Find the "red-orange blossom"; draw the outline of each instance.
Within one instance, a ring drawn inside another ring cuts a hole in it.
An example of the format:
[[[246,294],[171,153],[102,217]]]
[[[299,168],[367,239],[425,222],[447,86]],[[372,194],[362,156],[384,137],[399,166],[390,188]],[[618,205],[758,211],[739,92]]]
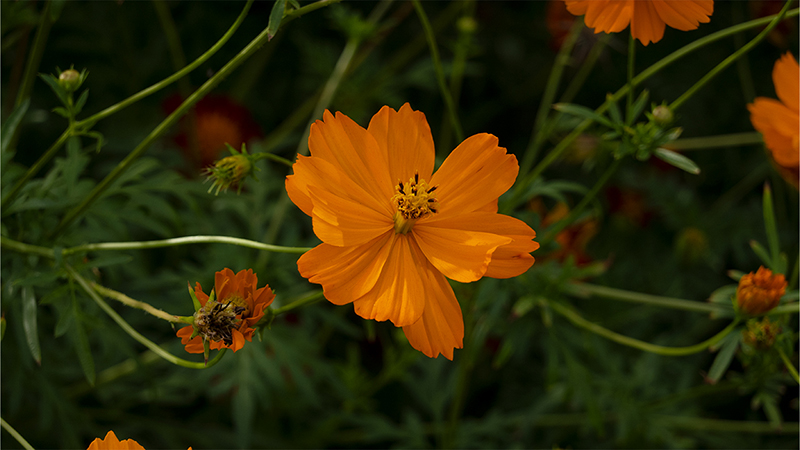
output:
[[[473,282],[483,277],[510,278],[525,272],[535,262],[530,252],[538,248],[533,230],[521,220],[497,213],[497,198],[513,185],[518,172],[517,159],[498,146],[498,138],[489,134],[478,134],[468,138],[453,151],[434,174],[434,148],[432,136],[424,114],[406,104],[398,111],[385,106],[375,115],[366,130],[343,114],[325,111],[323,120],[312,125],[309,138],[310,157],[298,156],[293,175],[287,176],[286,187],[291,200],[312,219],[314,232],[323,243],[301,256],[297,263],[301,275],[322,286],[327,299],[337,305],[352,303],[357,314],[366,319],[389,320],[404,331],[411,345],[430,357],[444,356],[452,360],[454,348],[462,348],[464,328],[461,310],[447,278],[462,282]]]

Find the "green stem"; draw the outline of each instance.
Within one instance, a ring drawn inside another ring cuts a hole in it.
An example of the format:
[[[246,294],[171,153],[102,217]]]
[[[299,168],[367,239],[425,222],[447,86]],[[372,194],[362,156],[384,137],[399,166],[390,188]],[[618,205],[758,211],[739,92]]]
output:
[[[462,415],[470,380],[470,374],[474,366],[474,356],[469,350],[473,339],[475,322],[474,316],[475,308],[475,289],[472,289],[467,296],[461,296],[463,305],[464,335],[464,341],[466,349],[461,355],[458,363],[456,383],[453,396],[453,401],[451,405],[448,425],[442,427],[443,436],[441,444],[443,448],[455,448],[456,444],[456,439],[460,420]]]
[[[315,303],[319,301],[324,299],[324,291],[317,291],[309,294],[293,302],[276,309],[272,310],[272,315],[275,316],[289,312],[297,308]]]
[[[62,133],[62,134],[40,158],[26,172],[14,186],[12,190],[7,193],[3,198],[1,203],[3,209],[7,208],[16,197],[29,180],[37,173],[41,170],[44,165],[56,154],[61,147],[73,133],[73,128],[69,128]]]
[[[12,427],[7,423],[4,419],[0,418],[0,425],[20,444],[27,450],[34,450],[34,448]]]
[[[97,374],[96,380],[94,386],[89,385],[87,381],[83,380],[65,389],[65,396],[73,398],[90,392],[99,385],[111,382],[135,371],[143,366],[148,365],[161,360],[153,351],[147,350],[138,356],[130,358],[120,363],[105,369]]]
[[[781,11],[774,18],[756,37],[729,56],[709,72],[670,105],[670,109],[676,110],[701,88],[717,75],[723,70],[738,60],[741,56],[745,54],[768,35],[771,31],[783,18],[787,13],[790,6],[794,0],[787,0]]]
[[[604,33],[598,37],[589,52],[586,58],[568,85],[559,101],[561,103],[570,103],[583,85],[593,69],[611,35]]]
[[[797,370],[781,348],[776,347],[778,353],[783,362],[793,378],[800,385],[800,376]]]
[[[552,302],[548,304],[552,309],[566,318],[575,325],[620,344],[657,354],[671,356],[680,356],[692,354],[700,352],[718,343],[726,336],[735,329],[739,322],[738,317],[724,329],[709,339],[698,344],[686,347],[668,347],[656,345],[622,335],[587,320],[569,308],[559,303]]]
[[[629,37],[627,72],[627,84],[629,88],[627,92],[626,101],[626,125],[632,125],[634,119],[633,114],[633,104],[635,87],[633,86],[635,59],[636,40],[631,34]]]
[[[601,189],[616,171],[622,160],[618,159],[613,162],[596,183],[593,187],[575,207],[570,212],[567,216],[548,228],[543,237],[539,239],[540,245],[545,245],[551,241],[559,232],[572,223],[582,214],[584,209],[593,201]]]
[[[16,98],[15,106],[19,106],[25,99],[29,98],[41,61],[43,53],[52,24],[50,12],[52,1],[46,1],[44,8],[42,9],[36,35],[34,41],[33,47],[29,56],[26,67],[21,86]]]
[[[731,311],[731,309],[725,305],[714,303],[708,303],[675,298],[665,297],[646,294],[579,282],[567,283],[562,289],[564,292],[582,298],[586,298],[593,296],[615,300],[644,304],[667,308],[704,313],[709,313],[727,311]]]
[[[162,310],[158,309],[147,303],[133,299],[117,291],[107,288],[96,283],[91,282],[90,284],[93,289],[106,297],[119,301],[127,306],[142,310],[160,319],[173,323],[191,323],[191,317],[188,318],[170,314]]]
[[[54,250],[49,248],[27,244],[12,240],[3,236],[0,236],[0,246],[20,253],[33,254],[46,257],[51,259],[55,258]]]
[[[174,111],[163,121],[121,162],[93,189],[83,201],[68,212],[56,229],[53,234],[56,235],[63,231],[69,224],[79,216],[124,172],[149,148],[150,144],[159,137],[196,103],[206,95],[234,70],[269,40],[269,30],[266,26],[263,31],[233,58],[191,95]],[[281,27],[287,22],[308,12],[317,9],[322,6],[314,6],[320,3],[324,6],[333,3],[338,0],[321,0],[313,4],[293,11],[285,16],[281,23]]]
[[[450,91],[447,86],[446,81],[439,54],[438,48],[434,34],[427,16],[419,0],[412,0],[416,11],[422,24],[429,47],[439,88],[446,105],[452,126],[458,142],[464,141],[464,135]]]
[[[769,315],[788,314],[796,313],[800,313],[800,302],[793,302],[787,304],[781,305],[773,309],[765,314]]]
[[[148,348],[156,354],[167,361],[180,366],[195,369],[203,369],[211,367],[219,362],[227,349],[221,349],[213,359],[209,361],[207,365],[203,362],[192,362],[175,356],[165,350],[142,335],[132,327],[112,308],[99,296],[86,280],[82,277],[70,266],[65,264],[64,267],[73,279],[77,281],[88,295],[130,336]]]
[[[670,142],[666,147],[672,150],[695,150],[732,147],[739,146],[754,145],[764,143],[761,134],[757,132],[744,132],[742,133],[735,133],[723,135],[692,138],[680,139]]]
[[[168,8],[163,0],[153,0],[153,4],[165,35],[175,71],[181,70],[186,64],[185,56],[182,47],[177,29]],[[249,3],[245,7],[249,7]]]
[[[286,166],[291,168],[294,163],[287,159],[268,152],[264,152],[258,153],[252,155],[254,160],[257,161],[263,159],[268,159]]]

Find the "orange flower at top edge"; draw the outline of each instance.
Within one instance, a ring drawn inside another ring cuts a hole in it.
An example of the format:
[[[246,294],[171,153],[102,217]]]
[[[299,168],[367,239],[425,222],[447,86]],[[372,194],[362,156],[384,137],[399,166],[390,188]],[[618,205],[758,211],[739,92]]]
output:
[[[196,283],[195,294],[202,307],[195,315],[195,325],[182,328],[177,332],[188,353],[203,353],[203,336],[209,337],[211,349],[231,348],[235,352],[242,348],[245,341],[251,341],[255,330],[253,326],[263,317],[265,308],[271,304],[275,297],[268,285],[257,290],[257,275],[250,269],[241,271],[235,274],[230,268],[215,273],[216,299],[209,304],[209,296],[204,293],[200,284]],[[194,329],[198,329],[199,335],[191,339]]]
[[[131,439],[126,439],[120,442],[113,431],[109,431],[103,439],[97,438],[96,437],[86,450],[146,450],[139,443]]]
[[[586,26],[594,29],[595,33],[603,32],[610,33],[622,31],[630,24],[632,36],[646,46],[651,42],[657,42],[662,39],[666,25],[679,30],[686,31],[696,29],[700,23],[708,23],[713,12],[713,0],[683,0],[679,1],[661,0],[564,0],[569,11],[575,15],[585,15],[585,22]]]
[[[483,277],[508,278],[523,274],[535,261],[530,252],[538,248],[533,230],[520,220],[497,213],[497,198],[512,186],[518,173],[517,159],[498,146],[498,138],[489,134],[477,134],[463,141],[433,174],[435,152],[431,132],[424,114],[405,104],[398,112],[385,105],[372,119],[366,130],[343,114],[325,111],[322,119],[311,126],[309,141],[310,157],[298,156],[293,175],[287,176],[286,187],[290,198],[303,212],[312,217],[314,232],[323,243],[301,256],[297,263],[301,275],[322,286],[327,299],[337,305],[352,303],[357,314],[366,319],[389,320],[403,330],[411,345],[430,357],[444,356],[452,360],[454,348],[462,348],[464,327],[460,306],[447,279],[470,283]]]
[[[784,168],[797,171],[800,164],[800,151],[798,145],[800,134],[800,113],[799,109],[800,97],[800,69],[797,62],[791,53],[786,53],[775,63],[772,76],[776,92],[780,101],[771,98],[757,97],[753,103],[747,106],[751,114],[751,121],[755,129],[760,132],[775,161]]]

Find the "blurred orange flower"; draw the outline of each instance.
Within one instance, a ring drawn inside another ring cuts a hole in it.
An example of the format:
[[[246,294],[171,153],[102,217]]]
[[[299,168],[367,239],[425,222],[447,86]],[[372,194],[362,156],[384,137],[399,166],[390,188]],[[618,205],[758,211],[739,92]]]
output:
[[[762,314],[772,309],[778,305],[780,298],[784,295],[787,284],[785,277],[781,274],[773,274],[772,271],[761,266],[755,273],[752,272],[743,276],[739,281],[737,289],[737,304],[740,310],[749,315],[754,316]]]
[[[120,442],[113,431],[109,431],[106,435],[104,439],[96,438],[89,446],[86,450],[146,450],[139,443],[131,439],[126,439]]]
[[[622,31],[630,24],[632,36],[646,46],[651,42],[657,42],[662,39],[666,25],[684,31],[696,29],[700,23],[708,23],[713,12],[713,0],[685,0],[679,1],[657,0],[565,0],[568,11],[575,15],[585,15],[585,24],[597,33],[602,32],[610,33]]]
[[[310,157],[298,156],[293,175],[287,177],[286,186],[290,198],[303,212],[312,217],[314,232],[323,243],[303,255],[297,262],[301,275],[322,286],[327,299],[337,305],[352,303],[357,314],[366,319],[389,320],[403,330],[411,345],[430,357],[444,356],[452,360],[454,348],[462,348],[464,327],[460,306],[447,279],[470,283],[483,277],[508,278],[524,273],[535,261],[530,252],[538,248],[533,230],[520,220],[497,213],[497,198],[514,184],[519,168],[515,157],[499,146],[496,136],[483,133],[468,138],[453,151],[434,174],[434,143],[425,115],[405,104],[398,112],[385,105],[372,119],[366,130],[343,114],[325,111],[323,120],[312,125],[309,138]]]
[[[568,257],[572,257],[576,266],[582,266],[594,261],[586,252],[587,245],[598,232],[598,221],[592,217],[586,217],[571,224],[559,232],[554,239],[559,244],[560,248],[543,257],[548,260],[555,260],[563,263]],[[548,210],[542,201],[537,198],[531,204],[531,209],[541,216],[541,226],[545,228],[551,226],[567,216],[570,211],[568,205],[562,202],[557,203],[552,209]]]
[[[268,285],[257,290],[257,276],[251,269],[243,270],[235,274],[230,268],[215,273],[215,283],[216,299],[209,303],[209,296],[204,293],[200,284],[196,283],[195,294],[202,307],[195,314],[195,325],[182,328],[177,332],[188,353],[203,353],[203,336],[208,337],[210,341],[210,349],[230,348],[235,352],[243,347],[245,340],[250,342],[255,331],[253,327],[263,316],[265,308],[271,304],[275,297]],[[200,335],[191,337],[196,329]]]
[[[753,103],[747,106],[751,114],[751,121],[755,129],[760,132],[775,161],[782,167],[796,171],[800,162],[800,151],[797,143],[800,138],[800,114],[798,105],[800,101],[800,70],[797,63],[792,54],[787,52],[775,63],[772,75],[774,85],[779,101],[771,98],[757,97]]]

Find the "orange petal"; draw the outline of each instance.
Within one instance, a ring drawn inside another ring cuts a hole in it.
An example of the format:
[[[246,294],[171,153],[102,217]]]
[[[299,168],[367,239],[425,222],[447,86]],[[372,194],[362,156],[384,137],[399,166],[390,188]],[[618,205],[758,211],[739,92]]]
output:
[[[235,279],[235,274],[231,269],[227,268],[215,273],[215,288],[217,295],[217,301],[223,301],[236,292]]]
[[[366,190],[377,199],[390,199],[394,194],[394,182],[390,178],[387,163],[374,138],[368,131],[357,124],[345,115],[339,112],[334,117],[327,109],[323,115],[324,121],[316,121],[311,127],[309,138],[309,147],[311,156],[320,158],[332,164],[339,169],[357,184]]]
[[[394,186],[399,180],[404,182],[417,173],[425,180],[429,180],[433,170],[435,155],[434,145],[432,135],[424,113],[412,109],[409,104],[405,103],[398,112],[386,105],[372,117],[368,127],[368,132],[373,135],[383,155],[388,163],[390,178]]]
[[[442,274],[431,271],[431,276],[427,286],[428,298],[424,313],[418,321],[402,328],[411,346],[429,357],[434,358],[441,354],[452,361],[454,348],[463,348],[464,325],[460,306],[448,282]]]
[[[465,226],[460,217],[453,218],[419,223],[414,226],[412,233],[418,245],[430,263],[447,277],[460,282],[470,282],[478,280],[484,275],[491,260],[492,252],[500,246],[510,243],[513,239],[496,234],[459,229]]]
[[[773,80],[776,92],[779,98],[785,105],[796,113],[799,111],[798,103],[800,99],[800,68],[797,62],[791,53],[787,52],[775,63],[773,71]]]
[[[86,450],[146,450],[140,444],[132,439],[127,439],[119,441],[113,431],[109,431],[106,435],[104,439],[96,438],[89,446]]]
[[[699,23],[707,23],[710,21],[709,17],[713,11],[713,2],[711,2],[711,11],[707,10],[707,5],[693,1],[684,1],[678,2],[663,0],[651,0],[653,6],[661,19],[667,25],[673,28],[684,31],[693,30],[699,26]]]
[[[209,296],[202,291],[201,283],[197,282],[194,290],[195,294],[196,297],[201,305],[201,306],[205,306],[205,305],[209,298]]]
[[[373,289],[362,297],[355,300],[354,305],[355,312],[360,316],[366,319],[374,319],[380,321],[390,320],[397,327],[409,325],[417,321],[423,313],[428,295],[426,291],[430,268],[424,256],[410,236],[393,234],[393,244],[381,273]]]
[[[360,246],[344,247],[336,247],[324,243],[305,253],[299,258],[297,263],[300,274],[311,282],[322,285],[325,297],[334,304],[341,305],[347,304],[368,293],[375,285],[381,273],[394,240],[394,232],[386,234]]]
[[[645,47],[651,42],[655,43],[662,39],[665,28],[665,24],[654,7],[651,1],[639,1],[634,3],[633,15],[631,22],[631,31],[633,38],[638,39]]]
[[[587,14],[586,13],[590,2],[587,0],[565,0],[565,4],[569,12],[574,15],[578,16]]]
[[[618,32],[626,28],[631,21],[634,9],[632,0],[610,0],[602,2],[593,2],[588,9],[586,16],[586,25],[595,28],[595,32],[602,31],[607,33]]]
[[[362,244],[379,236],[392,229],[395,225],[390,216],[383,215],[355,201],[339,197],[326,190],[312,186],[308,186],[314,206],[312,212],[312,222],[314,231],[318,238],[328,244],[338,246],[350,246]]]
[[[800,156],[798,148],[798,135],[800,135],[800,116],[778,101],[761,97],[757,97],[754,102],[748,106],[754,128],[762,134],[767,147],[771,152],[776,162],[781,165],[788,168],[797,167],[800,162]]]
[[[240,330],[234,329],[231,334],[232,334],[232,345],[229,347],[235,352],[243,348],[245,341],[245,337]]]
[[[498,146],[498,139],[490,134],[483,133],[469,137],[456,148],[445,160],[432,178],[430,184],[438,187],[436,196],[439,202],[438,216],[452,216],[474,211],[495,200],[513,185],[519,170],[515,156],[506,153],[506,149]]]
[[[199,335],[191,338],[194,330],[192,326],[188,326],[182,328],[177,331],[176,335],[181,338],[181,342],[185,347],[186,351],[190,353],[203,353],[203,346],[202,339]]]

